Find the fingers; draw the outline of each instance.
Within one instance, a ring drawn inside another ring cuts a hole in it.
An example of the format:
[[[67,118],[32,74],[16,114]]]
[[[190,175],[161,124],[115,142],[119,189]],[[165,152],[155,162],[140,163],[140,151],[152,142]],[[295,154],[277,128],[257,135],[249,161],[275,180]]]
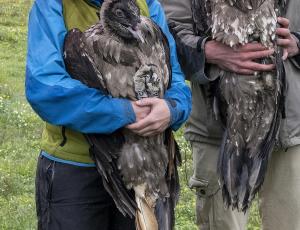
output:
[[[169,125],[171,117],[170,111],[168,106],[164,99],[152,98],[147,98],[139,101],[140,105],[142,105],[140,108],[144,108],[146,107],[141,107],[144,106],[151,107],[151,111],[148,116],[138,121],[137,122],[127,126],[128,129],[137,134],[142,136],[146,136],[153,135],[163,132]]]
[[[138,106],[137,103],[132,101],[133,102],[131,102],[134,113],[135,113],[136,121],[137,122],[146,117],[151,111],[151,107],[149,106]]]
[[[147,116],[147,117],[137,122],[127,126],[127,128],[133,131],[136,131],[141,130],[145,128],[150,125],[152,120],[151,116]]]
[[[129,129],[133,132],[141,136],[149,136],[157,134],[163,132],[166,127],[165,127],[159,123],[154,121],[154,118],[151,116],[149,116],[139,122],[129,125],[126,127]]]
[[[245,52],[249,52],[254,51],[252,52],[267,50],[268,48],[259,43],[250,43],[246,44],[242,46],[238,47],[236,51]]]
[[[157,125],[153,124],[149,126],[148,126],[141,130],[134,130],[135,133],[141,136],[152,136],[160,133],[164,131],[166,127],[160,126],[159,128]]]
[[[290,37],[291,34],[289,29],[287,28],[277,28],[276,30],[276,34],[281,37],[286,38]]]
[[[285,48],[283,49],[283,53],[282,60],[285,61],[287,59],[289,54],[287,49]]]
[[[266,50],[253,52],[241,53],[240,56],[241,54],[241,59],[244,60],[253,60],[267,57],[271,56],[274,52],[274,49],[268,49]]]
[[[244,75],[252,75],[256,72],[254,70],[246,69],[237,69],[237,70],[233,72]]]
[[[282,46],[284,47],[289,45],[291,41],[288,39],[277,39],[277,45]]]
[[[289,20],[287,18],[279,17],[278,16],[278,20],[277,18],[279,24],[283,26],[284,28],[288,28],[289,26]]]
[[[137,105],[142,107],[145,106],[151,106],[155,104],[156,102],[157,104],[157,98],[143,98],[143,99],[136,101],[136,103]]]
[[[246,69],[249,69],[255,71],[272,71],[275,67],[275,65],[273,64],[262,64],[251,61],[247,61],[249,62],[245,62],[241,65]]]

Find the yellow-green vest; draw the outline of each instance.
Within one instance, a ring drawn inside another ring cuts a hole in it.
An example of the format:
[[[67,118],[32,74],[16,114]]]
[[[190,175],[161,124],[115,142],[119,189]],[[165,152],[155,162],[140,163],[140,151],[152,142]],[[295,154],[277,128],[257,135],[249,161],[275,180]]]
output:
[[[92,163],[93,161],[89,154],[89,146],[83,135],[80,133],[67,128],[56,126],[46,123],[42,136],[42,141],[41,146],[44,151],[58,158],[82,163]],[[67,30],[78,28],[82,31],[86,30],[87,28],[96,23],[99,19],[96,13],[99,11],[99,8],[90,3],[86,0],[63,0],[63,11],[64,19]],[[146,0],[137,0],[137,3],[141,11],[142,15],[149,17],[149,12]]]

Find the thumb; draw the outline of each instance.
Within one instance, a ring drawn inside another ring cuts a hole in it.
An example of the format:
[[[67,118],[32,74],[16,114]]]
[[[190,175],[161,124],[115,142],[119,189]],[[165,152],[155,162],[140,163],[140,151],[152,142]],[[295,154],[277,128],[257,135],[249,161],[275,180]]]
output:
[[[143,106],[141,107],[146,106],[150,106],[154,104],[155,104],[155,103],[157,99],[155,98],[143,98],[143,99],[136,101],[136,104],[139,106]]]
[[[285,47],[283,50],[283,54],[282,59],[283,60],[285,61],[288,57],[288,51]]]

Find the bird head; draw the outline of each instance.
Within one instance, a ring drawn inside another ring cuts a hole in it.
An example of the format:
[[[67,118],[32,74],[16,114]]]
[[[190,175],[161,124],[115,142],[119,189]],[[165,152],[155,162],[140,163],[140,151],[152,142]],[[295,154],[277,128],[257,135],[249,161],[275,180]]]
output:
[[[125,40],[134,40],[143,41],[143,39],[140,31],[138,28],[141,21],[140,16],[140,10],[137,5],[135,0],[105,0],[101,7],[100,14],[100,19],[105,30],[122,38]]]

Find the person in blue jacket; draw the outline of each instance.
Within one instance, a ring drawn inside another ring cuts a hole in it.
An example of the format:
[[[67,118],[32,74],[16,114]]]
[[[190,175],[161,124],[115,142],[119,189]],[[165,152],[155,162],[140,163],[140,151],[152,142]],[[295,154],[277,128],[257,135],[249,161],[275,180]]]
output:
[[[118,98],[112,98],[95,89],[88,87],[76,80],[72,79],[65,69],[63,58],[63,48],[64,38],[68,30],[76,27],[84,30],[96,22],[97,18],[96,13],[101,5],[102,1],[93,0],[36,0],[30,12],[28,32],[28,49],[26,71],[26,96],[33,109],[45,122],[41,145],[42,150],[38,162],[36,180],[36,198],[38,222],[38,229],[74,229],[78,230],[105,229],[135,229],[134,220],[125,217],[119,213],[113,201],[102,185],[101,179],[96,170],[94,162],[89,155],[88,145],[81,133],[100,133],[109,134],[122,127],[126,127],[143,136],[149,136],[163,131],[170,126],[176,131],[187,119],[191,109],[191,94],[189,89],[186,85],[177,58],[175,43],[169,31],[163,9],[157,0],[136,0],[142,12],[159,25],[167,37],[169,42],[171,53],[172,77],[171,87],[166,93],[164,99],[151,98],[136,102]]]

